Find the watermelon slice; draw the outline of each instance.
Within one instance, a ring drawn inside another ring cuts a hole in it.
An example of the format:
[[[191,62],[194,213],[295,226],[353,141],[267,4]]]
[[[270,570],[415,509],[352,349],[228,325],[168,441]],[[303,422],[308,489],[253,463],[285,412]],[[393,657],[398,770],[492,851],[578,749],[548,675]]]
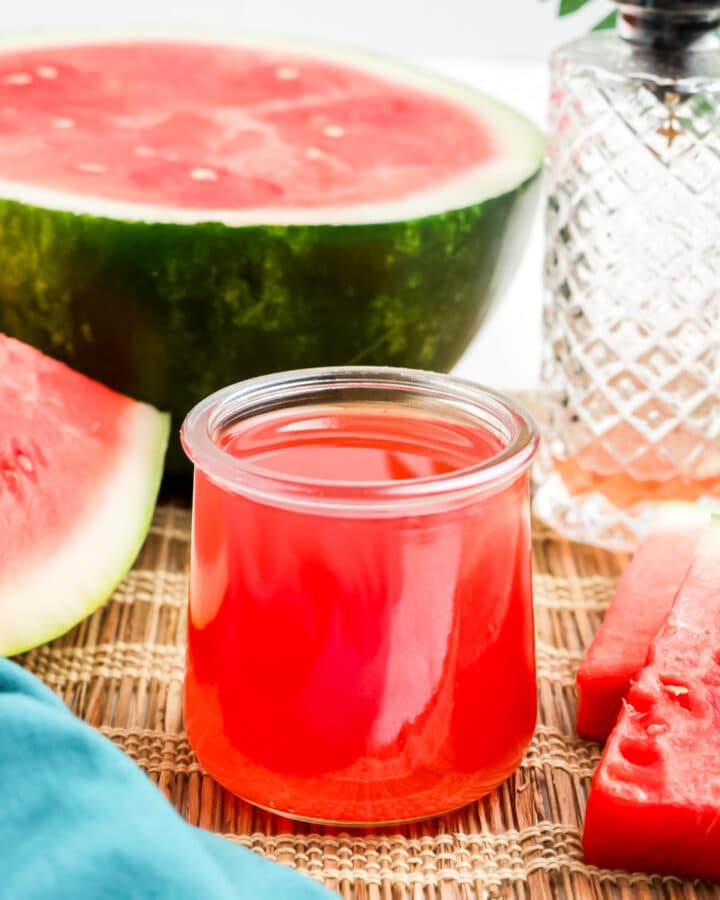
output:
[[[0,408],[3,412],[0,444],[0,655],[13,655],[63,633],[101,604],[130,568],[149,526],[160,481],[169,426],[168,416],[110,390],[24,344],[0,334]]]
[[[179,421],[193,404],[219,386],[273,370],[342,363],[393,364],[447,370],[461,356],[510,271],[529,224],[545,144],[539,131],[522,117],[477,92],[407,66],[361,54],[290,42],[164,34],[9,37],[0,42],[0,329],[37,346],[116,389],[171,411]]]
[[[583,738],[604,741],[613,728],[631,681],[644,665],[650,643],[658,632],[669,612],[678,589],[693,560],[698,542],[710,518],[708,510],[694,505],[677,503],[663,505],[651,531],[638,548],[631,563],[624,571],[603,621],[577,673],[577,731]]]
[[[599,866],[720,880],[720,521],[710,526],[701,539],[696,558],[676,598],[668,618],[652,644],[647,663],[629,693],[620,718],[609,739],[593,781],[587,809],[583,840],[586,862]]]

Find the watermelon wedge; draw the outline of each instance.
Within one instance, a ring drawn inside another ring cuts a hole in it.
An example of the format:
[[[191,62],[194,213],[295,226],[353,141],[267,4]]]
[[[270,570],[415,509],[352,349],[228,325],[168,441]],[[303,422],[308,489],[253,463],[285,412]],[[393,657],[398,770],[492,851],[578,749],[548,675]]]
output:
[[[615,593],[601,625],[577,673],[577,730],[579,735],[592,740],[604,741],[613,728],[632,680],[644,665],[651,642],[667,617],[678,589],[694,558],[698,542],[710,519],[709,510],[690,504],[676,503],[662,506],[652,530],[639,546],[631,562],[622,574]]]
[[[446,370],[459,358],[509,275],[529,225],[545,144],[530,122],[480,93],[411,67],[355,52],[286,41],[163,33],[11,36],[0,41],[0,328],[119,390],[172,412],[179,422],[192,405],[219,386],[268,371],[340,363],[394,364]]]
[[[0,409],[2,413],[0,444],[0,655],[13,655],[61,634],[104,602],[133,563],[149,526],[160,482],[169,429],[169,416],[114,392],[20,342],[0,334]]]
[[[720,880],[720,522],[713,523],[703,536],[694,562],[678,593],[669,616],[651,646],[648,661],[631,689],[617,724],[610,737],[594,777],[587,808],[583,841],[586,862],[597,866],[673,874],[682,877]]]

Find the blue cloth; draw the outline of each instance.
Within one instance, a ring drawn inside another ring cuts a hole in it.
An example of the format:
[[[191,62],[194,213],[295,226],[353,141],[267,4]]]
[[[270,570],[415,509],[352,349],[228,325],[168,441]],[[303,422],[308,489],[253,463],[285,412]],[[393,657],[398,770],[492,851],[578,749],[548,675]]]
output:
[[[62,702],[38,680],[10,661],[0,659],[0,895],[3,900],[154,900],[238,900],[286,900],[329,900],[333,895],[308,878],[264,859],[215,835],[191,827],[181,819],[147,777],[109,741],[70,714]]]

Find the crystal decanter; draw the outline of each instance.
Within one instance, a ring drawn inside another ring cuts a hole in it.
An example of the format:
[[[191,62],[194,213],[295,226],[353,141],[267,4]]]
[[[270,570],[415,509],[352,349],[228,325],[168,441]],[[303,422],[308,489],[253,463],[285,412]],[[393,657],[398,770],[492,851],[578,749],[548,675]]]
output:
[[[558,49],[551,59],[551,105],[547,184],[542,426],[544,447],[535,499],[535,514],[569,538],[627,550],[644,534],[659,502],[671,500],[714,502],[720,497],[720,38],[720,2],[664,0],[620,1],[616,32],[597,32]]]

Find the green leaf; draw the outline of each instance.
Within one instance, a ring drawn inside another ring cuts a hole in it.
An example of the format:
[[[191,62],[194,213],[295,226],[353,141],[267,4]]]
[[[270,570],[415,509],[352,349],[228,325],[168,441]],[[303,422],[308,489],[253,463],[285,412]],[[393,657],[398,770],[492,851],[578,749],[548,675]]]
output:
[[[615,27],[618,13],[617,10],[612,12],[602,20],[594,26],[593,31],[607,30]]]
[[[574,13],[588,3],[591,0],[560,0],[559,7],[559,16],[565,16]]]

